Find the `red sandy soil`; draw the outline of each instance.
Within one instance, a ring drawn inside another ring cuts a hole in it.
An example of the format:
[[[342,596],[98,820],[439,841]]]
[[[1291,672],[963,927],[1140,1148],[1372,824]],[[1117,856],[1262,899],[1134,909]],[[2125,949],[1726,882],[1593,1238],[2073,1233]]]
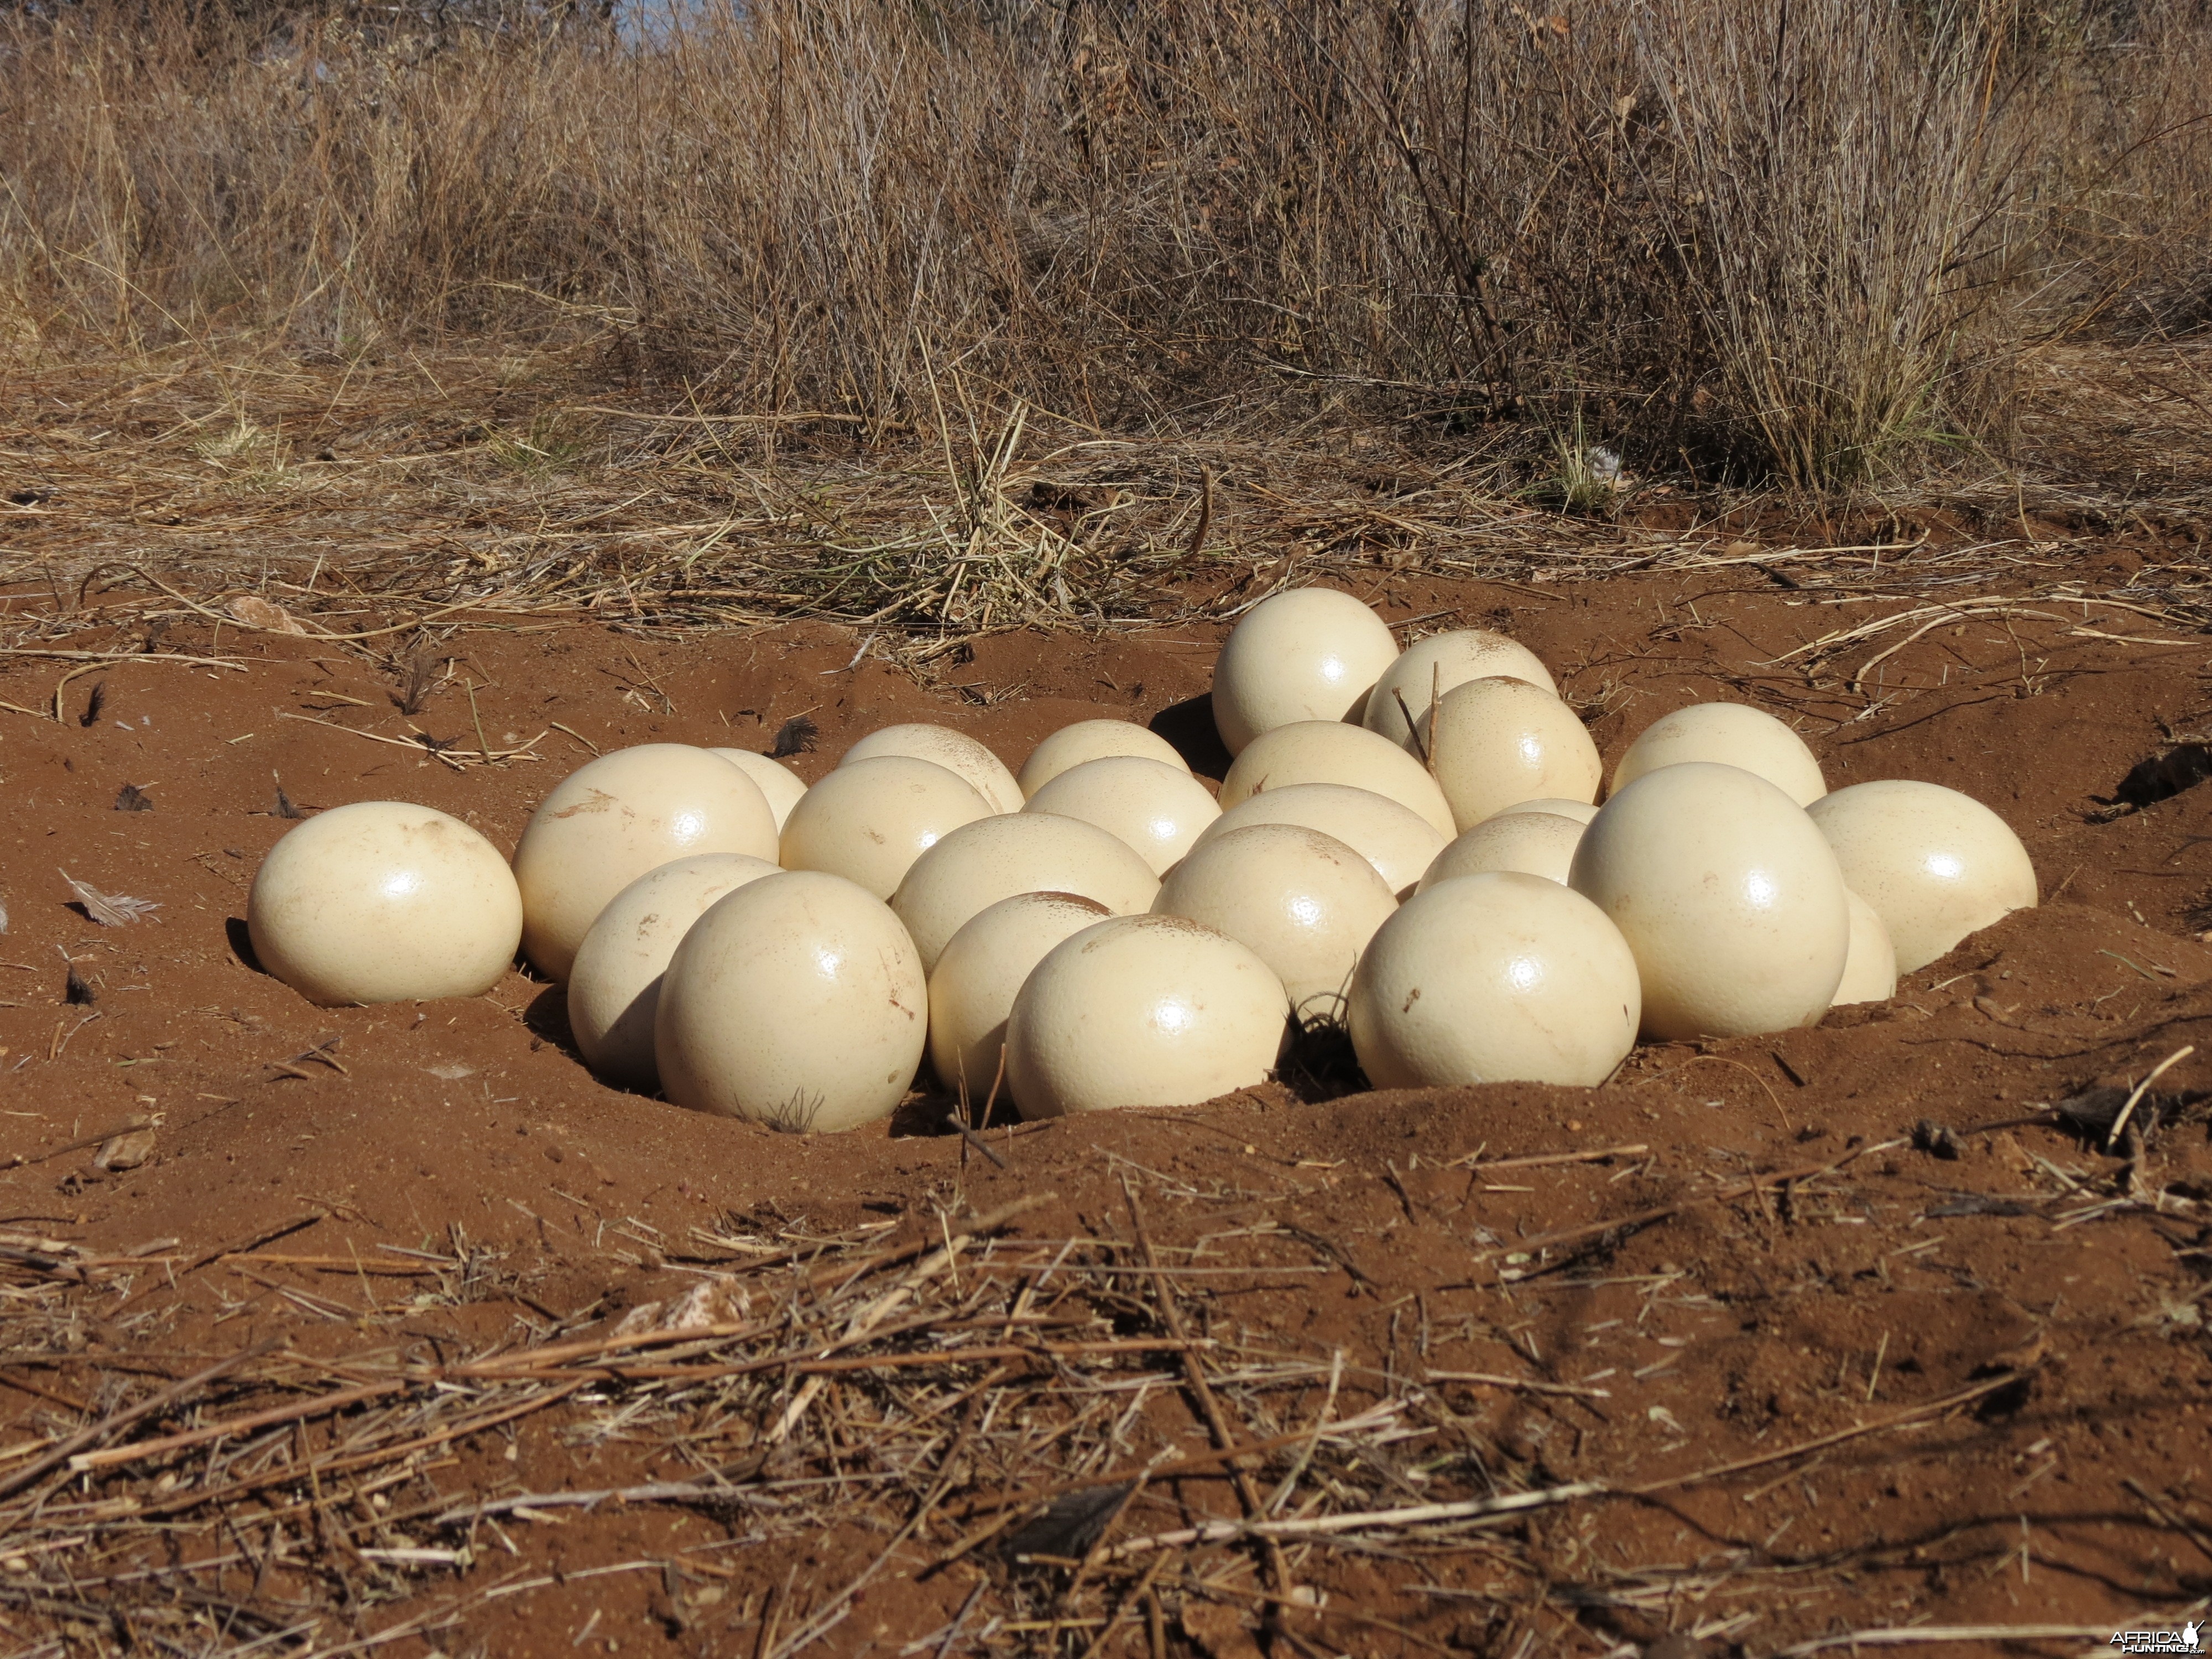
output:
[[[1650,718],[1692,700],[1747,697],[1794,720],[1838,785],[1880,777],[1924,778],[1972,793],[2021,833],[2046,896],[1902,983],[1896,1001],[1755,1041],[1645,1047],[1607,1086],[1338,1093],[1312,1076],[1182,1113],[1107,1115],[991,1137],[1005,1170],[969,1154],[919,1102],[886,1131],[790,1137],[601,1086],[566,1047],[557,993],[518,970],[474,1001],[317,1010],[242,958],[245,895],[258,860],[288,826],[271,809],[404,797],[459,815],[509,848],[537,799],[596,744],[767,744],[790,715],[819,724],[810,780],[866,731],[896,720],[939,720],[980,737],[1014,767],[1048,730],[1101,713],[1152,721],[1212,779],[1223,769],[1203,701],[1221,628],[1102,638],[1002,634],[928,685],[827,625],[653,639],[580,624],[456,633],[452,674],[411,722],[394,710],[392,678],[359,653],[312,640],[181,629],[161,646],[243,666],[124,661],[69,683],[62,723],[1,710],[0,1163],[0,1232],[155,1265],[33,1303],[34,1268],[0,1278],[0,1451],[64,1434],[161,1382],[275,1336],[325,1356],[372,1346],[455,1353],[608,1330],[626,1308],[682,1294],[728,1236],[934,1237],[939,1218],[1049,1194],[1007,1237],[1127,1238],[1129,1182],[1163,1248],[1275,1224],[1249,1274],[1190,1280],[1190,1316],[1352,1368],[1339,1411],[1423,1387],[1493,1451],[1501,1486],[1640,1483],[1790,1453],[1654,1496],[1561,1504],[1420,1554],[1322,1549],[1298,1568],[1346,1617],[1298,1614],[1255,1633],[1256,1612],[1173,1589],[1190,1574],[1253,1574],[1249,1546],[1206,1546],[1179,1558],[1109,1644],[1126,1653],[1631,1653],[1675,1631],[1697,1651],[1769,1654],[1835,1632],[1903,1626],[2176,1624],[2212,1589],[2210,1145],[2196,1090],[2212,1087],[2212,789],[2099,823],[2097,801],[2203,709],[2203,641],[2139,613],[2038,602],[1929,631],[1853,690],[1850,673],[1902,629],[1808,676],[1785,651],[1891,610],[1727,569],[1528,588],[1398,579],[1356,590],[1393,621],[1503,625],[1552,663],[1611,760]],[[471,1564],[386,1575],[384,1598],[330,1612],[312,1650],[410,1626],[368,1652],[766,1654],[889,1540],[860,1496],[823,1532],[751,1536],[752,1518],[640,1503],[517,1522]],[[984,1631],[1013,1592],[983,1553],[924,1572],[961,1527],[932,1516],[816,1652],[1082,1651],[1096,1632]],[[391,1490],[399,1506],[684,1477],[691,1469],[658,1443],[574,1437],[580,1401],[477,1436]],[[127,1638],[87,1612],[135,1606],[122,1570],[216,1549],[182,1534],[119,1554],[0,1558],[0,1650],[121,1652]],[[2144,1145],[2022,1120],[2099,1085],[2126,1085],[2191,1042],[2150,1098],[2165,1119]],[[405,1306],[409,1282],[327,1268],[388,1246],[482,1254],[497,1270],[474,1299]],[[1218,1472],[1147,1487],[1107,1541],[1236,1510]],[[289,1564],[246,1555],[202,1580],[281,1625],[305,1594]],[[534,738],[537,760],[461,770],[356,733],[476,738],[465,681],[495,750]],[[1171,1385],[1131,1431],[1133,1454],[1205,1445],[1199,1403]],[[160,902],[153,919],[103,928],[71,907],[60,870],[98,889]],[[70,662],[0,656],[0,701],[39,710]],[[94,1139],[137,1115],[155,1118],[150,1157],[122,1173],[95,1169]],[[243,1651],[248,1628],[204,1617],[146,1651]],[[67,1501],[157,1490],[124,1464],[71,1483]],[[1371,1507],[1480,1489],[1402,1472]],[[1989,1636],[1939,1651],[2077,1651],[2102,1643]],[[1451,1370],[1604,1389],[1603,1395],[1423,1379]],[[1609,1158],[1482,1172],[1476,1163],[1609,1149]],[[527,1570],[544,1582],[493,1602],[470,1592]],[[1531,1252],[1516,1241],[1662,1212]],[[1753,1175],[1829,1166],[1821,1176],[1745,1192]],[[97,1001],[64,1003],[64,953]],[[155,1415],[130,1430],[146,1437],[203,1419]],[[572,1576],[641,1559],[694,1567]],[[153,808],[115,810],[126,783]]]

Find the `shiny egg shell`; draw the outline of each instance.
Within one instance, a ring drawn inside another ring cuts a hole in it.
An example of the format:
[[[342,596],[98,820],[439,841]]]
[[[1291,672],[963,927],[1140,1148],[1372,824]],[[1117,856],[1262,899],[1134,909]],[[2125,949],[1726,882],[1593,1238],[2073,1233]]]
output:
[[[654,1023],[662,976],[685,932],[714,902],[740,887],[779,872],[769,860],[738,854],[710,854],[672,861],[648,872],[622,890],[603,909],[577,950],[567,989],[566,1014],[577,1047],[595,1073],[611,1081],[642,1089],[655,1087]]]
[[[1571,872],[1571,884],[1612,917],[1635,956],[1642,981],[1644,1031],[1662,1040],[1748,1036],[1808,1025],[1826,1013],[1841,979],[1849,951],[1849,913],[1843,874],[1812,818],[1775,785],[1747,771],[1713,763],[1692,761],[1646,774],[1611,798],[1584,832]]]
[[[1512,1080],[1589,1087],[1602,1083],[1631,1051],[1639,1026],[1640,990],[1637,962],[1618,929],[1595,904],[1560,884],[1519,872],[1497,872],[1448,878],[1419,893],[1383,924],[1363,957],[1351,989],[1348,1027],[1361,1067],[1376,1088],[1436,1087]]]
[[[1376,931],[1398,907],[1391,890],[1376,869],[1352,848],[1321,832],[1292,824],[1254,824],[1209,838],[1169,872],[1152,906],[1154,914],[1183,916],[1212,928],[1252,950],[1277,975],[1301,1024],[1342,1019],[1344,994],[1357,963]]]
[[[940,765],[913,757],[888,755],[842,763],[810,788],[793,810],[781,836],[781,861],[786,869],[826,872],[855,882],[879,899],[889,900],[919,857],[951,831],[993,814],[989,802],[964,779]]]
[[[865,759],[887,756],[906,756],[933,763],[961,776],[985,799],[995,813],[1019,811],[1024,799],[1014,776],[995,754],[979,740],[946,726],[912,722],[878,728],[857,740],[840,760],[840,766]]]
[[[1483,822],[1489,823],[1512,814],[1529,812],[1544,812],[1570,818],[1585,826],[1595,818],[1599,809],[1595,802],[1574,800],[1552,797],[1520,801],[1502,808]]]
[[[248,934],[260,965],[313,1003],[327,1006],[477,996],[500,981],[513,960],[522,933],[523,905],[514,876],[496,849],[471,826],[435,810],[406,802],[363,802],[321,811],[287,831],[262,860],[246,902]]]
[[[1896,953],[1887,927],[1878,913],[1855,892],[1846,892],[1850,917],[1849,946],[1844,975],[1832,1004],[1839,1006],[1890,1000],[1894,995],[1898,975]]]
[[[1038,790],[1024,809],[1026,813],[1057,815],[1091,823],[1117,836],[1135,851],[1158,876],[1176,863],[1208,826],[1219,817],[1221,810],[1206,787],[1188,772],[1144,757],[1115,756],[1087,762],[1062,773]]]
[[[915,941],[926,972],[933,973],[941,951],[969,920],[1001,900],[1023,893],[1054,891],[1097,902],[1105,915],[1140,914],[1150,908],[1159,879],[1139,853],[1109,830],[1070,817],[1026,812],[986,817],[952,830],[917,859],[890,902]]]
[[[1362,720],[1364,726],[1394,744],[1411,750],[1408,710],[1416,720],[1428,710],[1431,701],[1470,680],[1488,678],[1510,678],[1555,694],[1556,684],[1542,661],[1526,647],[1504,635],[1486,629],[1460,629],[1431,635],[1413,642],[1385,670],[1370,695]]]
[[[523,949],[533,965],[553,980],[567,980],[575,951],[604,905],[633,880],[665,863],[700,854],[724,852],[775,860],[778,840],[773,812],[759,787],[736,767],[704,750],[672,744],[649,744],[614,750],[581,767],[554,787],[534,813],[514,849],[514,867],[524,904]]]
[[[1235,759],[1223,781],[1218,802],[1224,811],[1261,790],[1310,782],[1339,783],[1369,791],[1398,801],[1419,815],[1448,838],[1455,831],[1451,811],[1435,778],[1409,753],[1371,731],[1339,721],[1302,721],[1278,726],[1259,735]]]
[[[1146,915],[1109,919],[1072,936],[1044,956],[1023,984],[1009,1018],[1006,1043],[1007,1082],[1024,1117],[1046,1118],[1099,1109],[1194,1105],[1265,1081],[1288,1043],[1288,1005],[1283,985],[1255,952],[1212,929],[1178,916]]]
[[[1058,775],[1088,761],[1115,756],[1132,755],[1154,759],[1188,773],[1188,764],[1170,742],[1146,727],[1125,720],[1097,719],[1076,722],[1054,732],[1036,744],[1018,775],[1018,784],[1025,800]]]
[[[1424,709],[1416,727],[1420,747],[1450,806],[1455,823],[1462,832],[1518,802],[1543,797],[1594,801],[1603,775],[1595,744],[1576,714],[1559,699],[1523,682],[1503,678],[1470,680],[1446,694],[1432,717]]]
[[[1308,783],[1265,790],[1224,812],[1198,843],[1250,824],[1287,823],[1316,830],[1352,847],[1372,865],[1395,896],[1408,896],[1447,839],[1425,818],[1401,803],[1366,790],[1334,783]]]
[[[739,749],[717,747],[707,751],[736,766],[753,780],[769,805],[779,835],[791,811],[807,787],[803,780],[782,763],[769,757]]]
[[[1234,756],[1261,732],[1284,724],[1312,720],[1358,721],[1364,712],[1369,690],[1400,653],[1389,629],[1368,606],[1349,595],[1328,588],[1310,587],[1275,593],[1251,608],[1232,630],[1215,664],[1212,696],[1212,715],[1223,743]]]
[[[684,935],[664,975],[656,1017],[655,1052],[664,1093],[679,1105],[741,1117],[788,1131],[839,1131],[888,1117],[913,1084],[928,1030],[926,980],[907,932],[883,902],[842,876],[809,871],[781,872],[747,884],[716,901]]]
[[[1827,792],[1819,763],[1802,739],[1772,714],[1741,703],[1711,702],[1692,705],[1663,716],[1644,728],[1617,762],[1611,787],[1614,790],[1663,766],[1690,761],[1709,761],[1735,766],[1769,780],[1801,806],[1808,806]]]
[[[2034,906],[2038,899],[2036,872],[2017,835],[1995,812],[1971,797],[1937,784],[1900,780],[1874,781],[1847,787],[1818,800],[1808,811],[1838,859],[1846,884],[1881,915],[1894,944],[1899,973],[1910,973],[1947,954],[1960,941],[2015,909]]]
[[[1421,879],[1421,891],[1451,877],[1498,872],[1517,872],[1565,884],[1585,826],[1578,821],[1556,813],[1509,811],[1483,821],[1451,842],[1437,857]]]
[[[994,902],[970,919],[948,941],[929,977],[929,1053],[933,1069],[945,1089],[957,1097],[964,1090],[971,1112],[981,1114],[1001,1079],[1000,1065],[1007,1022],[1019,990],[1038,962],[1060,943],[1109,916],[1105,906],[1066,892],[1025,892]]]

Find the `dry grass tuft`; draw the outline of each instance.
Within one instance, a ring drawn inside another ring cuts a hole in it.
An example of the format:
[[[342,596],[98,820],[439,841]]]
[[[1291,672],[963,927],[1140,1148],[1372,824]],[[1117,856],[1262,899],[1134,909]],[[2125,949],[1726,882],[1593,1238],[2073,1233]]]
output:
[[[953,560],[940,610],[970,624],[1048,588],[1080,543],[999,489],[1025,404],[1106,433],[1347,410],[1443,426],[1516,422],[1573,486],[1595,444],[1622,451],[1631,466],[1823,485],[1886,477],[2008,433],[2013,367],[2042,340],[2116,326],[2167,331],[2203,322],[2212,285],[2212,34],[2199,0],[2037,8],[1808,1],[1770,19],[1711,0],[1595,0],[1568,17],[1507,9],[1204,0],[1171,11],[1028,0],[923,9],[774,0],[652,32],[489,25],[465,9],[374,33],[343,17],[226,26],[160,6],[14,9],[0,25],[1,176],[0,333],[30,355],[193,345],[233,367],[230,408],[198,436],[240,492],[286,490],[306,459],[256,416],[254,374],[240,345],[362,364],[467,339],[530,378],[538,343],[594,337],[586,385],[679,387],[686,408],[880,436],[962,428],[943,394],[956,378],[975,409],[962,498],[922,543],[856,553],[858,578],[902,559]],[[590,432],[532,410],[477,434],[501,467],[554,482],[590,447]]]

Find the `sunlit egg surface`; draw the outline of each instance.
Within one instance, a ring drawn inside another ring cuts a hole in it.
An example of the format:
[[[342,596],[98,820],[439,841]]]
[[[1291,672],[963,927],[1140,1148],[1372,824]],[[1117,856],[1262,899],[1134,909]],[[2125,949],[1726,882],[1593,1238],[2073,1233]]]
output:
[[[1520,872],[1492,871],[1449,878],[1412,897],[1382,923],[1358,962],[1347,994],[1346,1026],[1364,1073],[1378,1089],[1519,1080],[1592,1087],[1608,1075],[1633,1045],[1640,997],[1635,959],[1618,930],[1592,902],[1555,881]]]
[[[1278,726],[1313,720],[1335,721],[1358,717],[1366,693],[1400,653],[1397,641],[1382,618],[1355,597],[1328,588],[1305,588],[1275,593],[1255,605],[1239,620],[1215,662],[1212,702],[1215,722],[1231,756],[1239,754],[1254,738]]]
[[[1292,920],[1301,926],[1310,927],[1319,926],[1323,920],[1323,908],[1316,899],[1306,895],[1296,895],[1291,897],[1286,907]]]
[[[795,1103],[804,1103],[805,1127],[817,1133],[847,1129],[888,1117],[905,1095],[923,1055],[927,987],[918,953],[896,916],[866,888],[830,872],[791,870],[747,883],[712,904],[684,933],[663,975],[654,1018],[654,1057],[664,1093],[674,1104],[771,1123],[787,1120]],[[855,763],[872,767],[897,766],[901,757],[886,757]]]
[[[1874,909],[1888,932],[1899,974],[1913,974],[2011,911],[2037,904],[2039,884],[2033,865],[2015,831],[1987,805],[1956,790],[1923,781],[1889,778],[1847,786],[1812,803],[1807,811],[1833,850],[1848,888]]]
[[[1006,1085],[1025,1117],[1048,1117],[1123,1107],[1193,1105],[1261,1082],[1278,1061],[1288,1036],[1286,994],[1280,978],[1253,951],[1222,933],[1178,915],[1150,914],[1107,918],[1066,938],[1042,957],[1023,981],[1007,1017],[1004,1042]]]
[[[515,880],[502,855],[470,826],[427,807],[401,802],[363,802],[328,810],[295,827],[276,842],[258,868],[247,902],[246,928],[262,967],[313,1002],[325,1006],[477,995],[489,989],[506,970],[521,933],[522,907]]]
[[[585,936],[606,905],[635,880],[678,858],[717,852],[775,860],[777,853],[776,818],[760,787],[733,765],[699,748],[650,742],[610,751],[568,775],[538,804],[516,848],[512,864],[525,908],[524,951],[533,966],[550,979],[566,981]]]
[[[1754,869],[1747,872],[1744,880],[1745,896],[1753,908],[1763,910],[1772,908],[1779,896],[1780,887],[1771,873],[1762,870]]]

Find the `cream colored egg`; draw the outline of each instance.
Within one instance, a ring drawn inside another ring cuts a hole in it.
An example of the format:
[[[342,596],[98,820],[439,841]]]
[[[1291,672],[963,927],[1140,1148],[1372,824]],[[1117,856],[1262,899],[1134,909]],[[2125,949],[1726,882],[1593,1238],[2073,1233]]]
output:
[[[781,863],[786,869],[820,871],[845,877],[884,901],[896,891],[916,859],[955,830],[993,814],[987,799],[960,776],[933,763],[906,756],[884,756],[842,763],[810,788],[792,811],[781,838]]]
[[[1855,892],[1846,892],[1850,917],[1849,945],[1844,971],[1832,1005],[1838,1006],[1885,1001],[1894,996],[1898,975],[1896,953],[1887,927],[1877,912]]]
[[[1555,696],[1516,679],[1482,678],[1467,682],[1444,696],[1432,720],[1425,709],[1418,719],[1418,738],[1462,831],[1520,802],[1545,797],[1594,801],[1603,775],[1595,744],[1572,710]]]
[[[1516,872],[1492,872],[1443,880],[1412,898],[1381,928],[1362,958],[1352,986],[1348,1025],[1360,1066],[1376,1088],[1441,1086],[1512,1080],[1589,1087],[1602,1083],[1632,1048],[1639,1024],[1640,994],[1637,961],[1616,926],[1590,901],[1556,882]]]
[[[663,973],[686,931],[714,902],[740,887],[779,872],[769,860],[736,854],[712,854],[672,861],[636,879],[611,900],[586,933],[575,955],[565,1001],[571,1032],[586,1063],[604,1079],[645,1089],[655,1087],[654,1023]]]
[[[1506,636],[1485,629],[1462,629],[1431,635],[1411,644],[1381,676],[1367,701],[1363,724],[1393,744],[1411,750],[1408,710],[1415,720],[1426,712],[1432,699],[1474,678],[1504,678],[1522,681],[1550,693],[1557,691],[1553,678],[1535,654]]]
[[[782,872],[748,884],[719,900],[686,932],[665,974],[656,1015],[655,1051],[663,1091],[675,1103],[793,1130],[842,1131],[889,1116],[914,1081],[928,1030],[925,975],[902,925],[879,900],[843,877],[808,871]]]
[[[1350,846],[1374,866],[1393,893],[1402,898],[1410,894],[1424,872],[1446,843],[1446,838],[1426,820],[1401,803],[1366,790],[1334,783],[1309,783],[1266,790],[1225,811],[1199,842],[1251,825],[1286,823],[1316,830]]]
[[[1438,854],[1421,879],[1419,891],[1455,877],[1496,872],[1517,872],[1565,884],[1585,826],[1578,821],[1554,813],[1511,811],[1489,818],[1454,840]]]
[[[1909,781],[1881,781],[1851,786],[1817,800],[1808,811],[1840,862],[1845,882],[1882,918],[1894,945],[1899,973],[1911,973],[1948,953],[1958,942],[2017,908],[2033,907],[2039,900],[2035,871],[2016,834],[1995,812],[1967,795],[1938,785]]]
[[[1214,930],[1181,917],[1150,915],[1109,919],[1067,939],[1042,958],[1021,988],[1009,1018],[1006,1043],[1007,1082],[1025,1118],[1047,1118],[1098,1109],[1194,1105],[1265,1081],[1286,1046],[1290,1030],[1285,988],[1258,955]]]
[[[1224,811],[1263,790],[1309,782],[1338,783],[1367,790],[1400,802],[1421,816],[1448,838],[1455,832],[1451,811],[1437,781],[1416,758],[1373,732],[1340,722],[1302,721],[1276,727],[1256,737],[1234,761],[1223,781],[1219,801]]]
[[[951,831],[915,861],[890,903],[908,929],[927,973],[933,972],[942,950],[970,919],[1002,900],[1021,893],[1053,891],[1096,901],[1110,915],[1139,914],[1150,909],[1159,880],[1144,858],[1115,835],[1092,823],[1048,812],[1026,812],[987,817]]]
[[[995,754],[977,739],[948,727],[919,723],[888,726],[864,736],[847,750],[839,766],[860,760],[889,756],[906,756],[931,762],[960,775],[985,799],[995,813],[1021,811],[1024,797],[1014,776]]]
[[[1114,835],[1136,851],[1157,876],[1179,860],[1204,830],[1221,815],[1213,796],[1190,773],[1143,757],[1120,756],[1090,761],[1066,771],[1040,788],[1024,809],[1026,813],[1058,815],[1093,824]]]
[[[769,757],[735,748],[713,748],[708,751],[738,767],[760,787],[771,809],[779,835],[793,808],[807,787],[804,781],[785,764]]]
[[[1375,932],[1398,907],[1392,891],[1371,864],[1346,844],[1321,832],[1291,824],[1255,824],[1209,838],[1169,872],[1152,906],[1155,914],[1179,915],[1204,924],[1249,947],[1281,981],[1299,1023],[1341,1021],[1344,994],[1358,959]]]
[[[509,968],[522,934],[523,904],[514,874],[494,847],[467,823],[425,806],[398,802],[364,802],[324,811],[289,830],[262,860],[248,896],[246,927],[259,964],[312,1002],[326,1006],[474,996],[489,990]]]
[[[1501,809],[1483,822],[1489,823],[1512,814],[1532,812],[1542,812],[1571,818],[1584,826],[1594,819],[1600,808],[1593,802],[1572,800],[1561,798],[1539,798],[1532,800],[1518,802]]]
[[[1348,595],[1328,588],[1311,587],[1276,593],[1247,612],[1227,639],[1215,665],[1212,697],[1214,724],[1232,756],[1265,730],[1302,720],[1358,720],[1370,690],[1399,653],[1389,629],[1367,606]]]
[[[1611,788],[1617,791],[1637,778],[1664,766],[1690,761],[1709,761],[1735,766],[1767,779],[1802,807],[1827,793],[1818,761],[1801,738],[1771,714],[1742,703],[1713,702],[1689,706],[1658,719],[1642,732],[1616,763]]]
[[[1776,786],[1748,772],[1714,763],[1692,762],[1648,773],[1612,798],[1585,831],[1571,872],[1571,884],[1608,915],[1627,940],[1642,976],[1644,1031],[1662,1040],[1746,1036],[1808,1025],[1820,1019],[1832,1000],[1847,959],[1850,923],[1843,873],[1812,820]]]
[[[972,1111],[981,1112],[1001,1079],[1000,1068],[1008,1018],[1019,990],[1037,963],[1062,941],[1107,918],[1108,910],[1097,902],[1067,893],[1024,892],[994,902],[965,923],[945,946],[929,979],[929,1055],[942,1086],[957,1095],[964,1090]],[[1000,1100],[1010,1098],[1000,1086]]]
[[[1018,782],[1024,799],[1063,772],[1091,760],[1124,755],[1150,757],[1188,773],[1189,766],[1171,744],[1144,726],[1123,720],[1099,719],[1076,722],[1047,736],[1033,750],[1018,774]]]
[[[514,866],[526,911],[522,947],[533,965],[555,981],[566,981],[577,947],[604,905],[631,881],[663,864],[695,854],[720,852],[775,860],[778,842],[774,814],[760,788],[744,773],[702,748],[655,743],[614,750],[574,771],[551,791],[529,821],[514,851]]]

